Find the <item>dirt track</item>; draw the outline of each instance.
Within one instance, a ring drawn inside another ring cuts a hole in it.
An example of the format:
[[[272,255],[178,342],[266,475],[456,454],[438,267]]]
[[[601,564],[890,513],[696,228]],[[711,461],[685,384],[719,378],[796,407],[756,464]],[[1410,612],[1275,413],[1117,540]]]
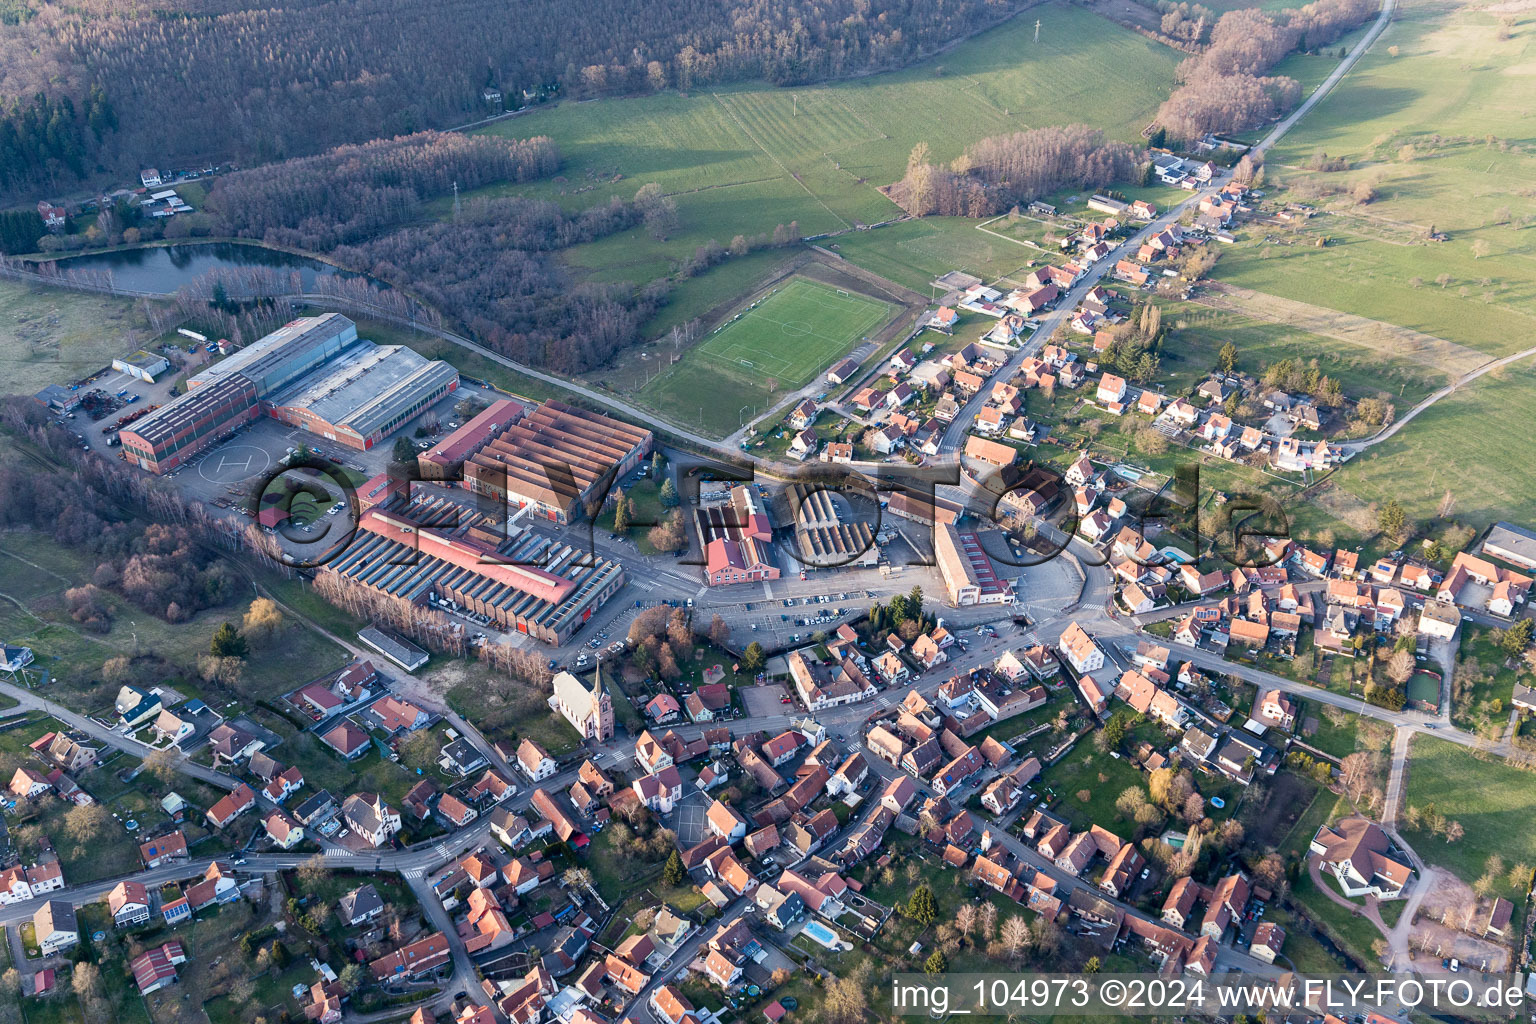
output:
[[[1207,282],[1196,301],[1211,307],[1242,314],[1364,347],[1385,355],[1411,361],[1458,378],[1488,362],[1488,354],[1417,331],[1388,323],[1218,282]]]

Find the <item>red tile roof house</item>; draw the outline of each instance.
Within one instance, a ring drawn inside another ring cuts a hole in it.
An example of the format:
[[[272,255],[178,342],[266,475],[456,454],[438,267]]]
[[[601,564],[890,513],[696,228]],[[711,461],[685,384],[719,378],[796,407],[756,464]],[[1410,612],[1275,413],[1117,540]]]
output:
[[[293,793],[302,788],[304,779],[298,767],[290,767],[276,776],[264,787],[263,792],[266,797],[273,802],[281,804]]]
[[[188,847],[183,833],[178,830],[142,843],[139,848],[141,859],[146,869],[153,869],[173,861],[186,859],[188,855]]]
[[[430,722],[430,714],[413,704],[391,695],[386,695],[369,708],[369,713],[386,732],[392,735],[402,731],[413,731],[424,727]]]
[[[222,829],[235,818],[254,807],[255,803],[255,794],[247,784],[239,783],[233,791],[215,803],[208,811],[206,815],[208,821],[216,829]]]
[[[370,745],[368,734],[349,721],[343,721],[322,736],[321,741],[349,761],[365,755]]]
[[[558,772],[558,765],[550,755],[538,744],[530,739],[524,738],[517,749],[517,766],[531,780],[536,782],[550,777]]]
[[[370,971],[376,982],[387,983],[392,981],[416,978],[448,963],[450,956],[448,941],[443,933],[438,932],[370,962]]]
[[[304,839],[304,827],[279,809],[274,809],[265,818],[264,827],[268,835],[276,845],[285,850],[290,849]]]
[[[150,910],[147,889],[143,884],[129,880],[124,880],[115,887],[108,896],[108,908],[116,927],[128,927],[149,922]]]
[[[330,689],[319,683],[310,683],[290,696],[290,702],[303,706],[316,718],[326,716],[345,703],[342,698],[333,693]]]
[[[467,806],[451,793],[445,793],[440,797],[436,807],[437,812],[455,827],[462,827],[469,824],[478,816],[478,812]]]
[[[131,961],[129,967],[141,995],[146,995],[175,982],[177,978],[176,966],[185,962],[187,958],[183,945],[179,940],[171,940],[158,947],[146,951]]]
[[[729,842],[734,842],[745,837],[747,830],[747,823],[736,811],[717,799],[710,806],[706,814],[706,819],[709,830]]]

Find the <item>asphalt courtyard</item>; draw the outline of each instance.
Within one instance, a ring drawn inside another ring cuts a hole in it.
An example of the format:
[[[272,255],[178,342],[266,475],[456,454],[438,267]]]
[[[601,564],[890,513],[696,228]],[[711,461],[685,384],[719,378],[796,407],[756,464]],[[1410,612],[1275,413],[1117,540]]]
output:
[[[710,799],[704,794],[695,790],[689,793],[679,801],[674,810],[672,826],[676,834],[680,848],[686,849],[702,842],[708,833],[706,814]]]

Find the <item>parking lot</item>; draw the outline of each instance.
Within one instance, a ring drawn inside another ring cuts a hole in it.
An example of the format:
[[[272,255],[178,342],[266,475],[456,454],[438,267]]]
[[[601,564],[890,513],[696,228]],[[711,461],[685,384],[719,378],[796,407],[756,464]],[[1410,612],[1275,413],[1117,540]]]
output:
[[[794,706],[784,704],[784,698],[789,696],[787,688],[780,684],[769,684],[757,686],[739,688],[738,693],[745,708],[747,718],[758,718],[781,715],[795,711]]]
[[[233,436],[202,451],[193,461],[168,475],[187,496],[221,508],[224,502],[250,507],[251,487],[272,474],[291,449],[303,445],[354,474],[359,483],[385,470],[392,456],[393,438],[388,438],[364,452],[264,416],[233,432]],[[452,394],[425,411],[405,431],[419,446],[430,445],[449,433],[448,423],[456,422],[452,406],[461,398]],[[436,420],[440,428],[434,435],[420,439],[414,438],[415,425]]]
[[[84,407],[75,410],[71,418],[65,417],[64,426],[83,437],[83,443],[88,444],[92,450],[108,454],[116,454],[116,449],[108,444],[108,439],[118,431],[120,422],[126,417],[140,415],[171,400],[170,392],[177,377],[176,370],[168,370],[161,374],[157,382],[151,383],[127,373],[111,371],[90,384],[84,385],[77,396],[96,388],[111,399],[116,409],[99,419],[92,421]]]

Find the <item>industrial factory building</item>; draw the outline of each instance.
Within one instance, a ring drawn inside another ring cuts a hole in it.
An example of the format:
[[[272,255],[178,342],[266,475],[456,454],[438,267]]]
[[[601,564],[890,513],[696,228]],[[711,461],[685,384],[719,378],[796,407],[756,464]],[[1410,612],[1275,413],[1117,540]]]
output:
[[[539,517],[562,523],[581,518],[585,504],[606,500],[605,474],[611,482],[635,469],[651,452],[654,437],[649,430],[552,399],[525,413],[519,403],[499,401],[419,458],[423,478],[461,481],[461,486],[516,508],[526,508]]]
[[[381,346],[359,339],[353,321],[335,313],[298,319],[187,379],[187,393],[138,420],[119,434],[125,459],[158,474],[177,468],[209,444],[265,412],[280,420],[355,449],[369,449],[459,386],[457,371],[447,363],[428,360],[401,346]]]
[[[565,644],[600,607],[625,585],[623,566],[515,525],[503,531],[499,522],[440,489],[417,486],[410,498],[395,494],[362,512],[357,533],[343,554],[324,569],[394,597],[478,617],[506,632],[521,632],[548,644]]]

